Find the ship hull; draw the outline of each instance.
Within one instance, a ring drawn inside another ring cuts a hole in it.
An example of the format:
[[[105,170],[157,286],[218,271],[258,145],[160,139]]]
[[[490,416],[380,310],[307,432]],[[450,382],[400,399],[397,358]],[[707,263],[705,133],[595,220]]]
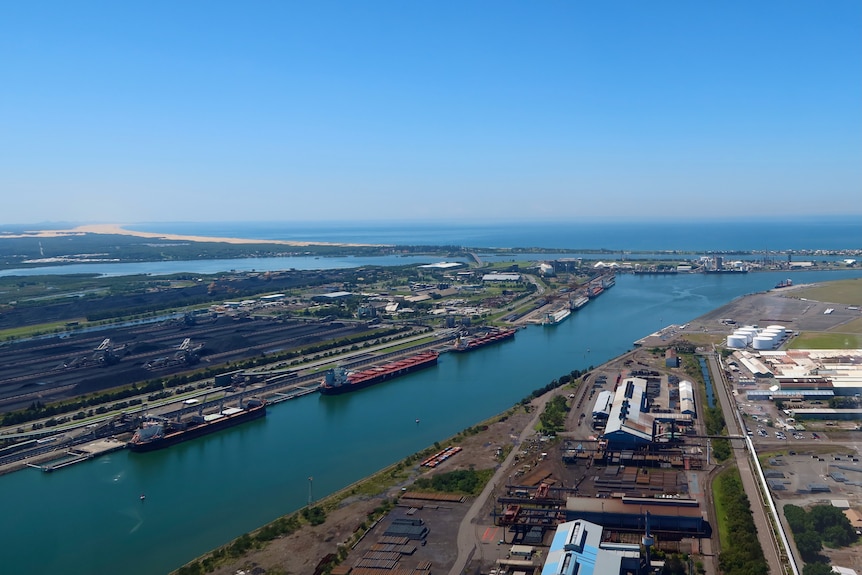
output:
[[[455,346],[451,348],[451,351],[457,353],[463,353],[475,350],[488,345],[514,338],[516,330],[514,329],[507,330],[473,340],[462,346]]]
[[[543,325],[548,326],[553,326],[558,324],[566,320],[571,314],[571,310],[567,309],[563,309],[553,313],[549,314],[543,323]]]
[[[141,443],[130,442],[126,445],[131,451],[139,453],[148,452],[165,448],[193,439],[200,437],[250,421],[266,417],[266,404],[244,410],[239,413],[183,430],[169,433],[163,437]]]
[[[435,354],[424,361],[418,361],[399,369],[394,369],[380,373],[376,375],[365,377],[359,381],[344,383],[336,385],[329,385],[324,382],[318,388],[321,394],[326,395],[338,395],[366,388],[379,383],[429,367],[437,365],[438,355]]]

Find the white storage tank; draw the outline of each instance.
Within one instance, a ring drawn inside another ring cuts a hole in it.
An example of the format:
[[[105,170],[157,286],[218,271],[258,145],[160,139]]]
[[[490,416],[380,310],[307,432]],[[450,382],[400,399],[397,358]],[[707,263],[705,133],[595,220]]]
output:
[[[773,349],[774,343],[772,338],[765,336],[755,336],[752,342],[752,345],[755,350],[769,350]]]
[[[735,334],[727,336],[727,347],[735,349],[744,349],[748,344],[748,339],[746,334]]]
[[[775,331],[768,329],[763,331],[760,335],[764,337],[768,337],[772,339],[773,343],[776,344],[780,342],[783,337],[784,333],[783,331]]]
[[[733,335],[734,335],[746,338],[746,344],[750,344],[753,339],[753,338],[756,334],[739,330],[738,330],[733,333]]]
[[[784,332],[786,331],[786,327],[781,325],[771,325],[766,327],[766,329],[772,331],[779,331]]]
[[[745,326],[747,327],[740,328],[736,330],[735,329],[735,333],[744,333],[749,334],[752,338],[758,334],[758,330],[755,328],[751,326]]]

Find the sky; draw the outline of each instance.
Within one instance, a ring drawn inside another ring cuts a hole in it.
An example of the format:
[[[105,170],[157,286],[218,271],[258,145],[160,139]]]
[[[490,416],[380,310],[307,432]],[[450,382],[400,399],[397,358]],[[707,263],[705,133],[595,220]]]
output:
[[[862,214],[862,3],[857,0],[803,1],[582,0],[531,2],[412,1],[180,1],[38,1],[4,3],[0,22],[0,225],[46,222],[116,223],[189,221],[538,220],[719,218]]]

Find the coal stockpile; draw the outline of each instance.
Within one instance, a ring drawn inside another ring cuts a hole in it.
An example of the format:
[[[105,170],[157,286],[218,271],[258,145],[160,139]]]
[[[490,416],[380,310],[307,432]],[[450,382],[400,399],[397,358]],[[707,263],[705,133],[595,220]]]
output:
[[[156,312],[167,309],[217,302],[227,299],[251,297],[260,294],[319,285],[339,280],[345,272],[340,270],[296,270],[283,272],[232,274],[211,278],[183,288],[158,288],[158,278],[144,278],[134,293],[108,293],[104,295],[89,293],[85,296],[33,301],[29,303],[19,302],[0,313],[0,329],[9,329],[22,326],[78,320],[83,317],[90,321]]]
[[[73,336],[54,337],[4,345],[0,361],[0,413],[22,408],[37,400],[44,402],[78,396],[107,389],[190,372],[203,367],[216,367],[222,364],[299,349],[320,342],[349,336],[367,330],[362,324],[270,319],[234,318],[223,316],[208,315],[191,322],[172,320],[154,324],[110,328],[86,333],[76,332]]]

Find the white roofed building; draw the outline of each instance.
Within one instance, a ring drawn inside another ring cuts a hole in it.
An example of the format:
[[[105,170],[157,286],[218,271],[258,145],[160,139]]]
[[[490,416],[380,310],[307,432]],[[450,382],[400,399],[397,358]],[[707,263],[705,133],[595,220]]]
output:
[[[685,380],[679,382],[679,411],[683,414],[688,414],[693,417],[696,415],[694,397],[693,386],[692,382]]]
[[[653,441],[654,417],[648,413],[647,397],[645,392],[647,381],[641,378],[631,377],[622,381],[616,390],[608,420],[603,436],[608,442],[610,449],[630,449],[645,445]]]

